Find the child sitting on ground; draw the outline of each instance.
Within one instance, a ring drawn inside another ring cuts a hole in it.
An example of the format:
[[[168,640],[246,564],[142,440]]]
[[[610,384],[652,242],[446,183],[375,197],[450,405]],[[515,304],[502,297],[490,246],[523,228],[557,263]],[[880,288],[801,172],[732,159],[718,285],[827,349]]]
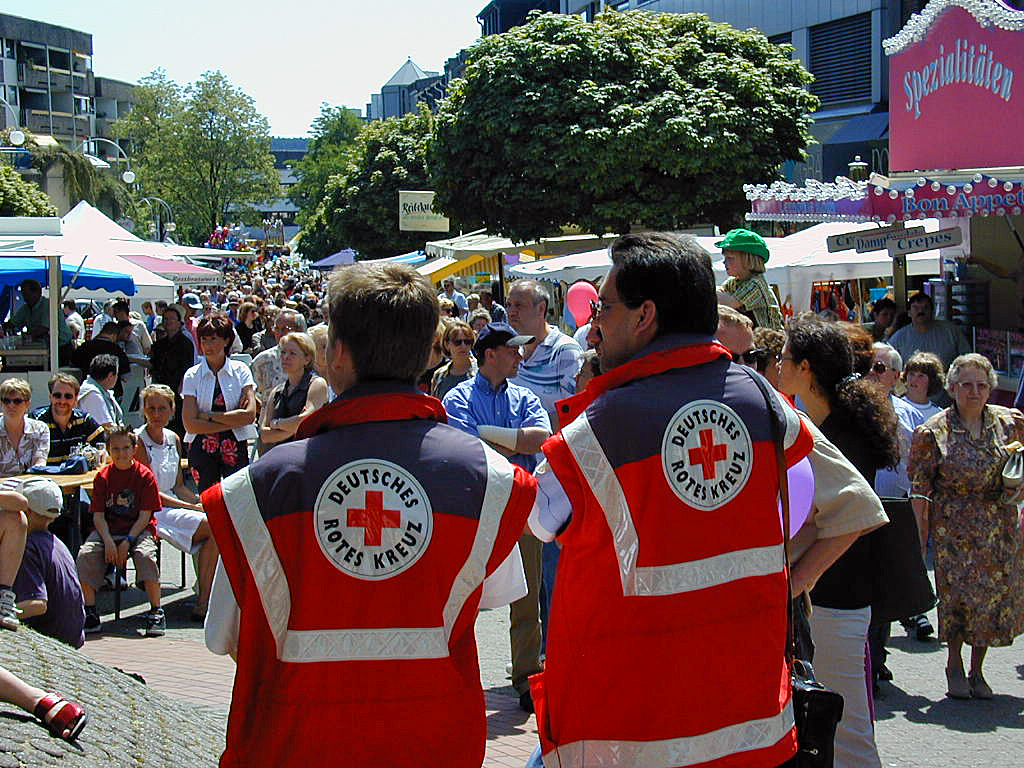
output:
[[[162,507],[155,474],[134,458],[137,438],[130,427],[117,426],[107,430],[107,444],[112,462],[99,470],[94,480],[91,506],[95,528],[83,544],[77,559],[77,563],[86,610],[85,633],[99,632],[102,628],[96,608],[96,591],[103,583],[106,562],[123,569],[129,555],[133,557],[138,580],[142,582],[151,606],[149,613],[145,614],[146,636],[161,636],[165,634],[165,617],[159,603],[161,599],[157,558],[158,545],[155,535],[154,513]]]

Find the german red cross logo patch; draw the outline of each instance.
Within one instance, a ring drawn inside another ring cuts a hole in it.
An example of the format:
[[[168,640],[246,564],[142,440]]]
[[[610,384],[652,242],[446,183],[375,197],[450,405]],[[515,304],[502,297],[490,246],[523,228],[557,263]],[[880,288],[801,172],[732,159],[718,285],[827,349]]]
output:
[[[363,459],[346,464],[333,472],[321,487],[314,509],[315,532],[322,552],[339,570],[364,580],[377,580],[391,578],[412,566],[425,551],[431,538],[433,521],[429,499],[417,479],[398,464],[383,460]]]
[[[727,405],[713,400],[698,400],[689,403],[678,410],[670,420],[662,440],[662,461],[666,480],[678,497],[690,506],[708,510],[720,507],[732,500],[745,486],[750,476],[753,458],[753,444],[746,426],[735,411]]]

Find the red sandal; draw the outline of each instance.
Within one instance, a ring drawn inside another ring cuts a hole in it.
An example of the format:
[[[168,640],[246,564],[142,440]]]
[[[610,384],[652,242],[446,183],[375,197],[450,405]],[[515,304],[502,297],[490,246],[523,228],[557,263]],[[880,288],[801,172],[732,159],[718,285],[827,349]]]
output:
[[[44,724],[48,729],[51,735],[69,741],[74,741],[88,722],[88,716],[84,709],[76,703],[64,698],[58,693],[53,692],[46,695],[39,701],[35,708],[34,713]]]

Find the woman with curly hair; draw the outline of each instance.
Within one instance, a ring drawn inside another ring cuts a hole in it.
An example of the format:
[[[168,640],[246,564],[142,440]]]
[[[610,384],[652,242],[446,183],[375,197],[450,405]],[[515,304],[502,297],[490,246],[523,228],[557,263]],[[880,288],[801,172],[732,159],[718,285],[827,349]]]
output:
[[[779,365],[780,388],[785,394],[799,397],[810,419],[859,471],[873,488],[876,470],[898,463],[895,414],[884,396],[868,382],[854,374],[854,354],[848,337],[838,325],[810,319],[792,323]],[[879,767],[880,763],[875,743],[864,670],[865,648],[870,621],[873,586],[870,543],[862,534],[822,575],[810,591],[813,612],[810,619],[817,677],[827,686],[839,692],[844,698],[844,712],[835,735],[835,765],[839,768]]]

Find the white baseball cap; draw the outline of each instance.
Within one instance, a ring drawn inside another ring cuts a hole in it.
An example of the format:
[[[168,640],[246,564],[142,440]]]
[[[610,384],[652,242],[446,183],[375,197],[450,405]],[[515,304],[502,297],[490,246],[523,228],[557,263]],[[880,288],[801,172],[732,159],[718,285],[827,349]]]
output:
[[[63,507],[63,496],[58,485],[54,481],[41,477],[24,480],[17,489],[26,499],[32,512],[44,517],[55,518],[59,516]]]

